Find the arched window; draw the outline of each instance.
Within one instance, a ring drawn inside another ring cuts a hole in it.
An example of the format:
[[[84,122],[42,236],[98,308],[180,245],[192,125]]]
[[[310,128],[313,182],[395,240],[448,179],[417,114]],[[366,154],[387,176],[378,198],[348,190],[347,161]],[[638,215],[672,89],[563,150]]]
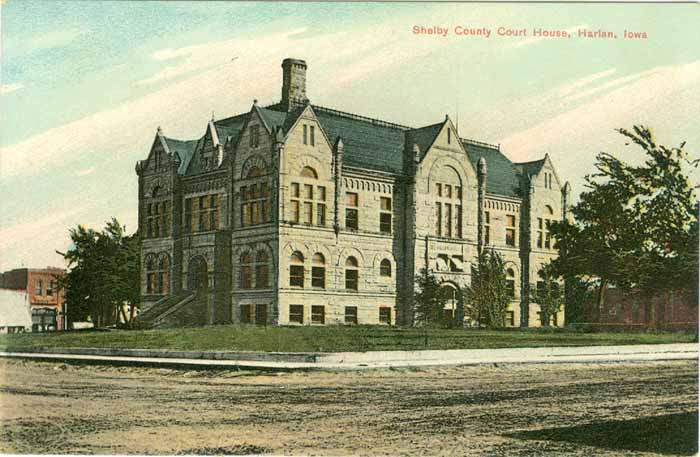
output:
[[[252,279],[253,257],[249,252],[246,252],[241,255],[240,260],[240,266],[239,287],[242,289],[248,289],[252,288]]]
[[[441,290],[445,295],[447,299],[444,306],[443,311],[443,317],[446,322],[450,322],[454,320],[457,314],[458,299],[457,298],[457,290],[454,284],[446,283],[441,286]]]
[[[257,253],[255,263],[255,289],[265,289],[269,287],[269,256],[266,251],[260,249]]]
[[[325,259],[322,253],[317,253],[313,255],[312,264],[312,287],[319,288],[325,288],[325,277],[326,273],[325,264]]]
[[[515,298],[515,273],[513,269],[509,267],[506,271],[506,288],[508,292],[508,295],[511,299]]]
[[[158,294],[162,295],[169,295],[169,277],[170,263],[169,256],[165,253],[160,255],[158,262],[157,279]]]
[[[386,259],[383,259],[380,263],[380,276],[385,277],[391,277],[392,274],[391,269],[392,269],[390,260]]]
[[[146,294],[155,294],[157,290],[156,260],[155,255],[151,254],[147,254],[145,261],[146,283]]]
[[[463,197],[462,184],[462,180],[458,172],[450,166],[443,166],[436,170],[431,177],[431,180],[434,192],[435,206],[435,234],[439,236],[450,238],[462,238],[463,234],[462,224],[463,225],[462,203]]]
[[[143,233],[145,238],[161,238],[170,236],[171,212],[171,206],[170,201],[166,199],[168,197],[163,192],[161,187],[157,186],[151,191],[150,200],[145,205],[145,225]]]
[[[547,205],[545,207],[546,218],[538,218],[537,223],[537,247],[542,248],[551,249],[553,246],[552,239],[550,231],[550,224],[553,220],[554,212],[551,206]]]
[[[269,180],[265,177],[267,172],[258,166],[252,166],[244,178],[245,184],[240,187],[239,191],[241,206],[241,226],[249,226],[271,222],[271,196]]]
[[[308,166],[305,166],[301,171],[300,175],[305,178],[318,179],[318,175],[316,171],[312,168]]]
[[[290,287],[304,287],[304,258],[302,253],[295,251],[292,255],[290,259]]]
[[[313,168],[306,166],[301,170],[299,182],[292,182],[290,190],[291,198],[291,221],[295,223],[302,223],[306,225],[311,225],[326,226],[326,187],[317,185],[313,181],[318,180],[318,174]]]
[[[349,290],[358,290],[359,275],[358,264],[357,260],[352,256],[347,258],[345,265],[345,288]]]

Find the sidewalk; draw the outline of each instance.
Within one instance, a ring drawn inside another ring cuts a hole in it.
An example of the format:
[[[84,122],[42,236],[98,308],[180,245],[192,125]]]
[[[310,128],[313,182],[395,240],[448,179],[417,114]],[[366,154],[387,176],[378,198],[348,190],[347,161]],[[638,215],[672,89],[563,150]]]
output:
[[[153,366],[204,369],[246,369],[276,371],[333,370],[351,370],[443,366],[459,366],[489,364],[584,363],[606,363],[698,359],[698,343],[612,346],[485,349],[455,350],[353,352],[337,353],[268,353],[212,351],[208,352],[188,351],[140,350],[83,348],[60,349],[26,352],[0,352],[0,357],[107,364]]]

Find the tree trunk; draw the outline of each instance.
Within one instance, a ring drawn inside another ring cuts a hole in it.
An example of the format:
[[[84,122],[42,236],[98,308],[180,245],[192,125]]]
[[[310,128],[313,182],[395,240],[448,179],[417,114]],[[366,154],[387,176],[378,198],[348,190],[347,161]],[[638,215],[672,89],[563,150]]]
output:
[[[601,323],[601,313],[603,302],[603,295],[605,287],[607,284],[607,280],[601,279],[596,298],[596,305],[594,311],[593,320],[598,323]]]

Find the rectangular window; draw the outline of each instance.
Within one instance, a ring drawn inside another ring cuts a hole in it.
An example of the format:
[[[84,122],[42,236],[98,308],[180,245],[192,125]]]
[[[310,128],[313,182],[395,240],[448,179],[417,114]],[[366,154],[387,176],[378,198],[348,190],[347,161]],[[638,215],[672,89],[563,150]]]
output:
[[[537,248],[542,248],[543,246],[543,219],[538,217],[537,243]]]
[[[490,243],[490,212],[486,211],[485,213],[484,211],[484,241],[485,245],[491,244]]]
[[[380,231],[381,233],[390,234],[392,233],[392,217],[391,213],[387,213],[383,212],[381,213],[380,214]]]
[[[445,221],[445,236],[447,237],[451,237],[452,235],[452,205],[450,204],[445,204],[445,215],[444,213]]]
[[[455,208],[456,215],[455,216],[455,220],[456,224],[455,225],[455,229],[456,233],[455,234],[457,238],[462,238],[462,206],[460,205],[456,205]]]
[[[263,325],[267,323],[267,305],[265,304],[256,304],[255,307],[255,323],[261,325]]]
[[[325,306],[312,306],[311,315],[311,323],[314,324],[324,324],[325,322]]]
[[[358,270],[352,269],[346,269],[345,274],[345,288],[349,290],[358,290]]]
[[[41,296],[43,293],[43,282],[41,279],[37,279],[35,283],[35,295]]]
[[[515,247],[516,243],[516,235],[515,222],[516,220],[514,215],[506,215],[506,245]]]
[[[56,282],[54,281],[49,281],[47,285],[46,291],[46,295],[49,296],[53,296],[54,291],[56,287]]]
[[[458,186],[455,186],[455,188],[456,198],[461,200],[462,198],[462,187]]]
[[[267,263],[260,263],[255,266],[255,289],[265,289],[269,287],[269,268]]]
[[[313,221],[313,203],[311,202],[304,202],[304,224],[308,225],[312,225]]]
[[[452,186],[448,184],[445,184],[444,187],[444,193],[445,193],[444,197],[448,198],[452,198]]]
[[[303,126],[303,144],[306,145],[308,144],[308,127],[305,123]]]
[[[551,235],[549,226],[550,222],[551,221],[547,220],[545,222],[545,240],[544,245],[546,249],[550,249],[552,245],[551,240]]]
[[[380,307],[379,310],[379,322],[382,324],[391,324],[391,308],[389,307]]]
[[[252,289],[252,268],[250,264],[246,265],[241,265],[240,274],[240,289]]]
[[[294,323],[303,324],[304,318],[303,320],[304,314],[304,305],[289,305],[289,322]]]
[[[391,198],[387,197],[380,197],[380,232],[388,234],[392,233],[392,203]]]
[[[320,201],[325,202],[326,198],[326,188],[323,186],[318,186],[317,189],[317,199]]]
[[[450,144],[451,144],[451,129],[448,128],[447,133],[447,143]]]
[[[292,183],[291,186],[291,193],[292,198],[299,198],[300,194],[299,189],[299,184],[297,183]]]
[[[322,203],[318,203],[317,206],[317,225],[320,226],[325,226],[326,222],[326,205]]]
[[[511,327],[515,327],[515,315],[514,311],[506,311],[506,319],[507,325]]]
[[[511,279],[507,279],[506,282],[506,288],[508,296],[512,299],[515,298],[515,281]]]
[[[294,200],[290,203],[292,203],[292,221],[296,223],[299,223],[300,219],[299,208],[299,201]]]
[[[325,288],[325,267],[312,267],[312,287],[317,288]]]
[[[311,146],[315,146],[315,126],[310,126],[310,142]]]
[[[359,223],[358,220],[358,213],[357,209],[350,209],[349,207],[346,211],[346,228],[350,230],[358,230]]]
[[[304,269],[303,265],[291,265],[290,268],[290,286],[295,287],[304,287]]]
[[[435,226],[437,236],[442,236],[442,206],[440,202],[436,202],[436,215],[435,213],[436,228]]]
[[[357,307],[355,306],[346,306],[345,309],[345,324],[358,324],[358,318]]]
[[[440,183],[436,183],[436,193],[438,197],[442,197],[442,184]]]
[[[248,324],[251,323],[252,305],[246,304],[244,305],[240,305],[240,323],[244,324]]]
[[[311,185],[305,184],[304,187],[304,198],[308,200],[312,200],[313,198],[313,186]]]

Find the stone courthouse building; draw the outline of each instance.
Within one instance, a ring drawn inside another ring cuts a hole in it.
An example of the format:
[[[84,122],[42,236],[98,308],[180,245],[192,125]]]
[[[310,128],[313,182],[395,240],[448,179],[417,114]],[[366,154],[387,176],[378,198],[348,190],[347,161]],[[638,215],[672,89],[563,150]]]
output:
[[[426,127],[414,128],[314,105],[307,99],[306,80],[307,64],[302,60],[284,59],[281,102],[264,108],[254,101],[250,111],[225,119],[208,121],[202,138],[187,141],[170,138],[158,128],[148,159],[138,162],[143,308],[140,320],[154,326],[215,323],[318,324],[411,324],[414,312],[406,303],[414,290],[414,276],[427,266],[452,290],[470,283],[470,269],[480,249],[493,248],[504,256],[512,298],[507,321],[512,326],[538,326],[538,305],[529,303],[529,285],[537,282],[538,267],[555,255],[547,222],[563,218],[569,186],[562,184],[549,158],[523,163],[512,163],[497,146],[460,137],[450,117]],[[447,315],[458,315],[454,298],[444,310]],[[555,317],[558,326],[564,323],[564,310]]]

